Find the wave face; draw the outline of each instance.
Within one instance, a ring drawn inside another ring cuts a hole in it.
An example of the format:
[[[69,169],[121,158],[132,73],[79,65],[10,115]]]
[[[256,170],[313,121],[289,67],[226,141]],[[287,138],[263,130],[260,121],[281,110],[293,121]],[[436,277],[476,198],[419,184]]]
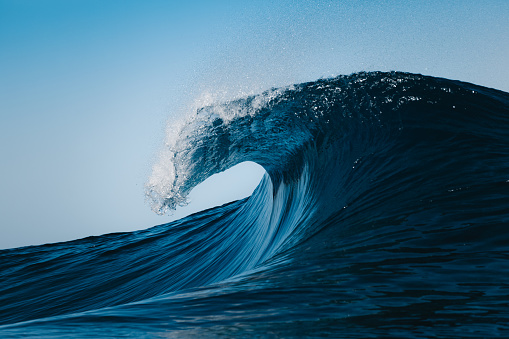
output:
[[[136,232],[111,234],[68,242],[0,251],[0,336],[5,337],[41,336],[52,337],[320,337],[364,338],[385,336],[394,338],[505,337],[509,336],[509,93],[471,84],[414,74],[377,72],[356,74],[290,86],[222,104],[203,107],[173,132],[162,157],[145,187],[154,212],[163,213],[185,203],[189,192],[202,181],[243,161],[253,161],[264,167],[267,172],[251,197],[205,211],[171,223]]]

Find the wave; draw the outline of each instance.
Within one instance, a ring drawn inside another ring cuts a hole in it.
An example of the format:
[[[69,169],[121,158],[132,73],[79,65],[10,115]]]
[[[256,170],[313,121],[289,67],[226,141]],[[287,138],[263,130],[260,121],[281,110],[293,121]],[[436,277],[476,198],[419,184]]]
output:
[[[143,231],[92,237],[71,242],[1,251],[0,333],[18,335],[44,330],[67,334],[71,325],[84,324],[96,328],[90,333],[101,336],[156,334],[164,331],[183,336],[279,335],[292,337],[306,335],[356,337],[383,335],[414,337],[421,335],[451,336],[450,323],[463,333],[499,335],[507,330],[507,284],[504,277],[509,271],[509,237],[505,229],[509,221],[509,93],[462,82],[399,72],[371,72],[320,80],[267,91],[261,94],[201,108],[170,133],[164,151],[145,187],[154,212],[162,214],[186,203],[189,192],[208,177],[248,160],[262,165],[267,172],[251,197]]]

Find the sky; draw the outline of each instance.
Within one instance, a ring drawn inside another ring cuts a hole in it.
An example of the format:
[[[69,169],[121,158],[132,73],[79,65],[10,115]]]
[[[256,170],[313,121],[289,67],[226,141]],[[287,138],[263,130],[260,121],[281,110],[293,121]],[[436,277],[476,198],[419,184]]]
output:
[[[509,1],[505,0],[333,1],[246,1],[0,0],[0,249],[70,240],[92,235],[137,230],[168,222],[192,212],[248,196],[263,176],[263,168],[254,164],[242,164],[205,182],[192,192],[190,205],[177,211],[173,216],[156,216],[144,199],[144,185],[163,145],[166,133],[172,133],[172,123],[187,115],[205,97],[222,101],[280,86],[360,71],[397,70],[455,79],[509,91]]]

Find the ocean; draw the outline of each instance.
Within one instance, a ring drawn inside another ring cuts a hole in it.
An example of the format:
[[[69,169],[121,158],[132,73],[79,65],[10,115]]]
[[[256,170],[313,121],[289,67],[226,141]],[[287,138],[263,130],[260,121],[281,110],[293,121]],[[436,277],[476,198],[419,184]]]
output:
[[[213,175],[245,161],[257,162],[267,172],[250,197],[188,216],[180,220],[139,231],[95,236],[67,242],[0,250],[0,338],[368,338],[509,338],[509,93],[459,81],[399,72],[365,72],[267,90],[260,94],[200,108],[186,119],[167,143],[166,152],[146,184],[146,196],[155,212],[163,214],[185,203],[191,189]]]

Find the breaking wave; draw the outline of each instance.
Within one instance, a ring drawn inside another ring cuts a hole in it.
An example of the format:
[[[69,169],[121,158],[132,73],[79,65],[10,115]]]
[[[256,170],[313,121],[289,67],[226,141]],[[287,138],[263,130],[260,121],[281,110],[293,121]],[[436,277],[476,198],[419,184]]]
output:
[[[48,333],[52,335],[97,336],[218,336],[293,337],[308,336],[375,337],[383,335],[397,338],[503,336],[508,333],[509,213],[509,93],[467,83],[400,72],[355,74],[295,85],[228,102],[200,108],[170,133],[160,159],[146,185],[146,194],[154,211],[163,214],[185,203],[191,190],[209,177],[245,161],[257,162],[267,172],[251,197],[208,210],[171,223],[136,232],[106,235],[62,243],[0,251],[0,323],[0,334],[14,336]]]

